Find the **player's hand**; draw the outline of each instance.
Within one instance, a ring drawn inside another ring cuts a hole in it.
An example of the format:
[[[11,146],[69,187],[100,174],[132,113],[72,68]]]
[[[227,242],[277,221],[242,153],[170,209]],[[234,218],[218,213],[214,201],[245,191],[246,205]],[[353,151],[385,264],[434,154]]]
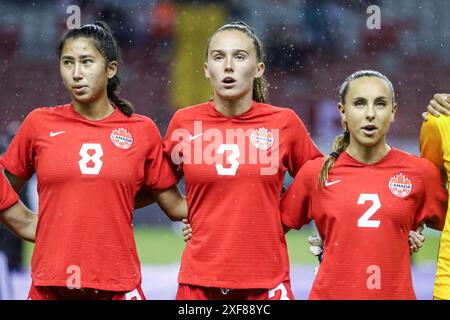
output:
[[[185,242],[188,242],[192,237],[192,230],[191,226],[188,222],[188,219],[183,219],[182,221],[184,224],[183,229],[182,227],[183,238]]]
[[[428,113],[430,113],[435,116],[438,117],[442,114],[446,115],[450,115],[450,94],[435,94],[432,99],[429,103],[427,107],[427,111],[422,114],[423,119],[427,121],[427,117]]]
[[[313,255],[317,257],[319,261],[319,265],[321,263],[323,256],[323,242],[320,236],[319,235],[315,235],[313,236],[309,236],[308,241],[310,245],[310,251]],[[319,266],[314,269],[314,274],[317,275],[319,268]]]
[[[417,253],[423,245],[424,241],[425,243],[425,238],[422,233],[423,229],[424,229],[423,225],[421,225],[414,231],[410,231],[409,234],[409,242],[410,254]]]

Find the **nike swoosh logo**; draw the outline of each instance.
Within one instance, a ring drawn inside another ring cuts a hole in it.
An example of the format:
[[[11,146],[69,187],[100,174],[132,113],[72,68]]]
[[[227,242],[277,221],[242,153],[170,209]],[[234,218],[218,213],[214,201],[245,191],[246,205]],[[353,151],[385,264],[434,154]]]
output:
[[[61,134],[66,133],[66,131],[62,131],[56,132],[51,131],[50,133],[50,137],[54,137]]]
[[[334,181],[330,181],[332,182],[327,181],[325,182],[325,186],[327,186],[327,187],[338,183],[342,181],[340,180],[336,180]]]
[[[190,135],[189,138],[190,142],[191,141],[197,138],[202,136],[203,134],[204,133],[199,133],[201,134],[198,134],[194,136]]]

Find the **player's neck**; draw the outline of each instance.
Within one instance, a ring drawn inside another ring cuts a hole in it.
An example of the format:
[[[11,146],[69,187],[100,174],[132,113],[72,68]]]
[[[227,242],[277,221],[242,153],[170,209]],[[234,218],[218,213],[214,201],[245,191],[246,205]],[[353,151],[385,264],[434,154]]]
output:
[[[72,103],[75,110],[79,114],[87,119],[96,121],[101,120],[107,117],[114,111],[114,107],[111,104],[106,95],[105,97],[97,101],[87,104],[83,104],[78,102],[74,100]]]
[[[384,140],[374,146],[369,147],[361,145],[356,142],[354,143],[350,142],[350,144],[347,148],[346,151],[350,156],[359,161],[363,163],[371,164],[375,163],[379,161],[387,155],[391,149],[391,147],[387,145]]]
[[[226,116],[237,116],[246,112],[251,108],[253,102],[252,99],[252,95],[246,94],[240,98],[233,100],[227,100],[222,98],[215,95],[214,100],[214,106],[217,111],[222,114]]]

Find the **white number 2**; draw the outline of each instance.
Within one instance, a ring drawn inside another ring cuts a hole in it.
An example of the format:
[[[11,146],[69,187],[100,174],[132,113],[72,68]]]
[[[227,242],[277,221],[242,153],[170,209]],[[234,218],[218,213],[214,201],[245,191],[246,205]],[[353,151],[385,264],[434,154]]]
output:
[[[380,224],[380,220],[370,220],[370,219],[381,207],[381,202],[380,202],[378,194],[361,194],[359,198],[357,203],[361,205],[365,203],[366,201],[370,201],[373,203],[371,207],[358,219],[358,227],[377,228],[378,228]]]
[[[103,156],[103,152],[102,148],[100,144],[96,144],[84,143],[81,148],[79,154],[83,158],[79,162],[80,169],[82,174],[87,175],[97,175],[99,174],[103,164],[101,157]],[[91,160],[95,165],[92,167],[88,167],[87,165]],[[87,152],[90,150],[94,150],[96,152],[92,156]]]
[[[240,155],[240,151],[238,145],[234,144],[221,144],[218,149],[217,152],[218,154],[222,154],[226,151],[231,151],[231,153],[227,158],[232,167],[228,168],[224,168],[222,164],[216,164],[215,166],[217,171],[219,175],[235,175],[240,164],[239,164],[238,160],[237,160]]]

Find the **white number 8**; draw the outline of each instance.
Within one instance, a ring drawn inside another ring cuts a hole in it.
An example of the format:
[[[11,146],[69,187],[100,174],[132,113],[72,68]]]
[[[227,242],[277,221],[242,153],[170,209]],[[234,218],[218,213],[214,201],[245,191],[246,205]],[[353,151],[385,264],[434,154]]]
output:
[[[79,154],[83,158],[79,162],[80,169],[82,174],[87,175],[97,175],[99,174],[103,164],[101,157],[103,156],[103,152],[102,148],[100,144],[96,144],[84,143],[81,148]],[[87,167],[87,163],[91,161],[94,163],[94,167]],[[93,150],[96,152],[92,156],[88,154],[88,150]]]

